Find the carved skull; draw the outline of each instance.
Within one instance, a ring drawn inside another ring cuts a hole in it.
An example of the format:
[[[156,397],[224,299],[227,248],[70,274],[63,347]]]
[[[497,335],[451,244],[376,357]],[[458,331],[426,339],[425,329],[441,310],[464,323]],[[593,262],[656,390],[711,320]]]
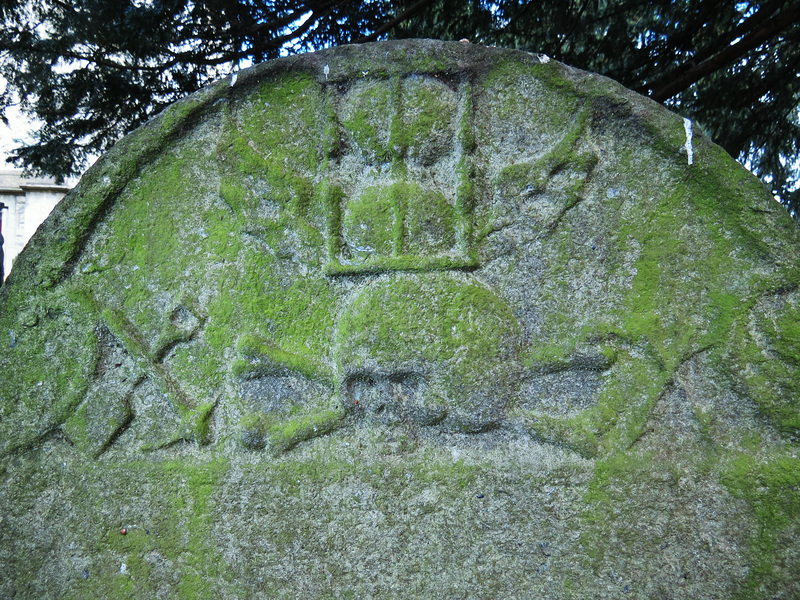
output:
[[[349,412],[391,423],[401,422],[420,426],[435,425],[449,431],[477,432],[490,428],[501,419],[506,406],[516,392],[519,327],[509,306],[490,290],[465,274],[451,272],[387,276],[366,286],[345,309],[340,319],[335,340],[339,395]]]

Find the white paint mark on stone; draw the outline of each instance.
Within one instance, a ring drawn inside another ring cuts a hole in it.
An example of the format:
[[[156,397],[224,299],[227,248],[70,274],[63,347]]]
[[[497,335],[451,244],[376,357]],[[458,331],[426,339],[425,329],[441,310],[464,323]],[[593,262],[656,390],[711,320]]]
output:
[[[328,64],[326,64],[325,66],[324,64],[323,72],[327,81],[328,77],[328,76],[330,72],[330,69]]]
[[[684,117],[684,126],[686,134],[686,138],[685,147],[687,155],[688,162],[689,166],[693,164],[692,128],[692,123],[690,119]]]
[[[236,73],[235,71],[233,74],[232,72],[230,86],[232,87],[235,85],[238,75],[237,71]]]

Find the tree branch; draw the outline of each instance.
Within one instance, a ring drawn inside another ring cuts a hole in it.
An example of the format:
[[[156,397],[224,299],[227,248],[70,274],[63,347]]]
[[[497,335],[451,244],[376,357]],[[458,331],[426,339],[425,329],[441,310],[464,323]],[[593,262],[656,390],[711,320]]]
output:
[[[394,19],[384,24],[371,34],[354,41],[355,44],[365,43],[377,40],[381,35],[392,29],[404,21],[412,17],[423,9],[427,5],[431,4],[434,0],[418,0],[418,1]]]
[[[289,25],[294,22],[300,19],[305,13],[310,12],[315,15],[319,12],[315,9],[310,9],[304,10],[297,8],[292,12],[288,13],[282,18],[266,21],[260,23],[256,22],[235,31],[237,35],[253,35],[258,34],[265,30],[276,30]]]
[[[652,89],[687,72],[697,64],[715,55],[719,50],[731,44],[736,38],[744,38],[773,16],[785,0],[773,0],[761,3],[758,11],[729,31],[725,32],[708,46],[698,48],[689,61],[676,66],[669,74],[649,83],[646,80],[635,89],[639,90]],[[687,42],[691,42],[697,34],[697,29],[692,26],[669,36],[664,47],[655,54],[643,53],[638,62],[631,66],[629,70],[635,70],[644,66],[672,61],[676,54]],[[625,80],[624,73],[608,72],[611,77],[620,80]],[[633,82],[628,81],[627,85],[633,87]]]
[[[716,71],[742,57],[751,50],[757,47],[782,31],[800,22],[800,4],[795,4],[780,14],[767,21],[764,25],[735,44],[726,47],[715,55],[693,66],[681,65],[676,71],[685,70],[682,74],[676,77],[675,71],[653,83],[641,87],[636,90],[640,93],[646,93],[650,90],[649,95],[652,99],[661,102],[683,91],[707,75]]]

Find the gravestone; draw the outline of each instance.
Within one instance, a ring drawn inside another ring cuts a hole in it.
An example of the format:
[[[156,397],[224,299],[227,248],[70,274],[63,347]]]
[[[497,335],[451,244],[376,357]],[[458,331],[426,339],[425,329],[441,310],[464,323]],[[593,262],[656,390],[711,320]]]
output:
[[[17,261],[0,300],[0,598],[787,598],[800,596],[800,240],[796,224],[755,179],[686,120],[612,82],[537,55],[459,43],[404,41],[351,46],[272,61],[202,89],[122,140],[94,166],[47,220]]]

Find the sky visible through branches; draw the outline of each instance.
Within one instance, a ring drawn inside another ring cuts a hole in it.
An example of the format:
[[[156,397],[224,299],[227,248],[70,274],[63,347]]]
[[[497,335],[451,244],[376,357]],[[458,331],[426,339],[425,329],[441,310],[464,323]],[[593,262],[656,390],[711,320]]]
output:
[[[5,22],[0,38],[0,108],[14,128],[0,127],[0,150],[37,174],[48,173],[58,177],[73,176],[118,139],[175,100],[232,71],[282,55],[305,52],[341,44],[393,38],[422,37],[470,41],[543,53],[575,67],[604,74],[689,118],[761,178],[794,216],[800,218],[800,0],[731,1],[703,0],[537,0],[205,0],[0,0],[0,14]],[[29,123],[20,119],[20,102]]]

